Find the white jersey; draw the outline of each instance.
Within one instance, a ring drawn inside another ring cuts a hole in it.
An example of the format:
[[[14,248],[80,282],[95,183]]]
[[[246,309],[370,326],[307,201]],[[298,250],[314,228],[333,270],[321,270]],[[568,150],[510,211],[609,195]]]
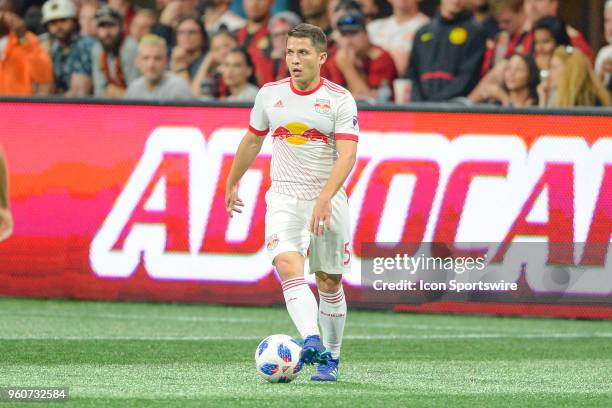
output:
[[[273,138],[273,148],[271,168],[271,191],[305,200],[312,200],[317,198],[328,179],[337,157],[336,140],[349,140],[358,141],[359,127],[355,100],[348,90],[332,82],[322,78],[318,86],[311,91],[301,91],[295,88],[290,78],[265,84],[258,92],[250,117],[249,131],[259,136],[265,136],[270,132]]]

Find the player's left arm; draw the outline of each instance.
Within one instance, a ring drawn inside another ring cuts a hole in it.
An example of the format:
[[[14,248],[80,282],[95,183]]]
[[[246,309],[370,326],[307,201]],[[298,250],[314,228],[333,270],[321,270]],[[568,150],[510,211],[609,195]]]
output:
[[[329,229],[330,225],[332,209],[331,200],[344,184],[356,161],[357,143],[352,140],[338,140],[336,145],[339,156],[333,167],[329,178],[322,190],[318,198],[313,211],[310,228],[311,232],[316,235],[322,235],[325,229]],[[323,222],[325,228],[320,228],[319,223]]]
[[[13,222],[9,207],[8,186],[8,174],[4,154],[0,147],[0,242],[8,238],[12,234],[13,226]]]
[[[336,148],[338,153],[338,157],[333,166],[329,177],[320,194],[314,207],[311,219],[310,228],[311,232],[316,235],[323,235],[326,229],[330,228],[332,209],[331,201],[335,194],[342,188],[356,161],[357,144],[359,131],[359,127],[357,117],[357,108],[353,97],[349,93],[339,106],[335,128]]]

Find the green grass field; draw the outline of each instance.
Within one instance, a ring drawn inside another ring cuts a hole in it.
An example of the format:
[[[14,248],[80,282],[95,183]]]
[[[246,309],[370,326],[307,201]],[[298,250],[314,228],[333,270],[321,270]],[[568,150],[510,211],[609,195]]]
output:
[[[271,406],[464,407],[485,406],[612,407],[612,322],[463,316],[401,314],[367,311],[349,311],[341,367],[341,382],[334,384],[309,382],[312,368],[308,368],[291,384],[267,384],[254,370],[253,355],[258,342],[271,333],[297,334],[284,308],[252,308],[184,305],[0,299],[0,386],[69,386],[71,401],[62,403],[18,403],[13,406],[45,406],[176,407],[225,406],[266,407]],[[0,402],[0,408],[12,405]]]

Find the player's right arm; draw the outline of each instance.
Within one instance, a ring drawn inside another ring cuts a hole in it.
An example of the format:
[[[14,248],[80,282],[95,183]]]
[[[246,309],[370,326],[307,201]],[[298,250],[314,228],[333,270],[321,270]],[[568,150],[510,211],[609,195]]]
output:
[[[258,136],[249,130],[243,138],[239,145],[236,155],[234,159],[226,185],[226,209],[231,218],[234,212],[242,213],[243,202],[237,195],[238,182],[251,165],[260,151],[265,137]]]
[[[269,123],[265,108],[265,104],[264,87],[258,93],[255,100],[254,106],[251,111],[248,131],[239,144],[226,184],[226,194],[225,198],[226,210],[231,218],[234,212],[242,213],[243,202],[237,195],[238,184],[241,178],[251,165],[260,151],[265,137],[269,129]]]
[[[0,147],[0,242],[8,238],[12,234],[13,226],[13,220],[9,209],[8,186],[8,177],[6,164],[3,151]]]

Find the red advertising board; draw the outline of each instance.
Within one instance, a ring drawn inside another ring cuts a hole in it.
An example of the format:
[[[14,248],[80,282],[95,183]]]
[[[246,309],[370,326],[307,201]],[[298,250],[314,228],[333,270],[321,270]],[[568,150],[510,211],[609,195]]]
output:
[[[241,183],[240,194],[246,203],[245,213],[230,220],[224,209],[224,184],[236,148],[248,125],[249,110],[245,108],[13,103],[0,103],[1,139],[10,167],[11,204],[15,220],[15,235],[0,246],[0,295],[246,304],[282,303],[280,286],[267,257],[264,242],[265,192],[269,185],[271,141],[267,139],[262,152]],[[538,240],[553,243],[581,243],[563,256],[549,257],[542,262],[558,269],[517,269],[502,276],[508,281],[516,281],[522,290],[504,297],[470,296],[457,303],[438,298],[417,305],[408,297],[398,299],[396,308],[406,310],[488,312],[595,317],[612,317],[612,251],[608,251],[612,226],[612,121],[611,117],[516,114],[360,111],[361,130],[357,163],[347,182],[352,221],[354,272],[344,278],[349,301],[366,306],[372,303],[361,296],[362,243],[382,242],[441,242],[453,246],[462,243],[493,242],[507,250],[517,240]],[[564,284],[554,287],[560,263],[564,268]],[[526,258],[522,265],[541,261]]]

